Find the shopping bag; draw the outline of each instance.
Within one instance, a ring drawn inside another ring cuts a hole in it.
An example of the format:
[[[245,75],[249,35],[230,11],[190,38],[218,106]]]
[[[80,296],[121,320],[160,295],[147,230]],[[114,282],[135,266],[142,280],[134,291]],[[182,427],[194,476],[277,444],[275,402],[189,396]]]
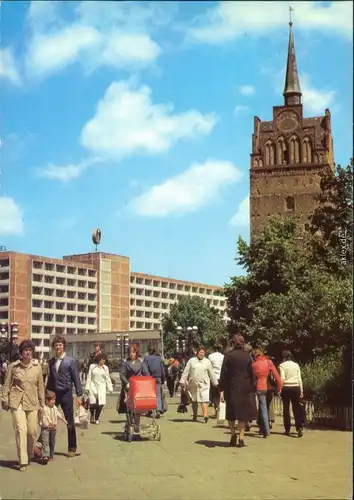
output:
[[[80,427],[82,429],[87,429],[89,425],[90,419],[89,421],[89,416],[88,412],[81,404],[76,410],[74,422],[76,426]]]
[[[163,412],[166,412],[168,410],[167,393],[166,389],[163,387],[161,388],[162,406]]]
[[[222,425],[225,422],[226,418],[226,406],[225,402],[220,402],[219,405],[217,412],[217,423],[218,425]]]

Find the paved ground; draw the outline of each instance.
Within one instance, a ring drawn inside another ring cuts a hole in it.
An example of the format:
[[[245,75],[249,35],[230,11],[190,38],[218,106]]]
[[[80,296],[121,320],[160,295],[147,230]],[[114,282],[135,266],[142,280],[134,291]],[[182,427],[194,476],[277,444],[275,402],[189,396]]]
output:
[[[81,455],[69,460],[63,454],[66,450],[66,430],[62,427],[58,436],[56,461],[44,467],[33,463],[25,474],[18,472],[15,467],[15,452],[10,415],[4,412],[0,412],[0,499],[122,499],[131,500],[158,499],[180,500],[251,499],[280,499],[284,500],[327,499],[351,499],[352,458],[351,451],[352,434],[348,432],[317,430],[306,431],[302,439],[283,436],[280,422],[276,425],[272,436],[267,440],[259,438],[252,430],[246,441],[247,447],[243,449],[228,448],[229,436],[227,428],[218,428],[212,418],[207,425],[191,422],[190,417],[177,414],[175,404],[170,404],[169,412],[160,420],[163,439],[159,442],[137,441],[129,444],[120,439],[125,421],[115,412],[115,398],[110,398],[99,426],[92,426],[86,431],[79,431],[80,446],[78,451]]]

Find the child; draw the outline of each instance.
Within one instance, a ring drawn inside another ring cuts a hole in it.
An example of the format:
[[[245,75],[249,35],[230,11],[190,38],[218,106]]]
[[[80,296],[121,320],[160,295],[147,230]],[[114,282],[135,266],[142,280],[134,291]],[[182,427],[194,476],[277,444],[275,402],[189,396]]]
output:
[[[54,392],[46,390],[45,399],[45,405],[43,411],[40,415],[39,424],[41,427],[41,435],[40,439],[42,446],[42,464],[47,465],[48,461],[54,459],[56,431],[58,419],[62,420],[66,424],[68,423],[59,411],[57,407],[55,406],[56,396]]]

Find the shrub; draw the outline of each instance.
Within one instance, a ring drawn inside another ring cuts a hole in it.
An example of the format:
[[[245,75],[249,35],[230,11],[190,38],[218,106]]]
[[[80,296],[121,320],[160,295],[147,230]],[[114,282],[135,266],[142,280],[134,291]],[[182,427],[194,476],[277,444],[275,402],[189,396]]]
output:
[[[350,360],[348,355],[350,348],[346,347],[320,357],[316,358],[311,362],[303,365],[301,369],[304,389],[304,397],[316,403],[324,403],[341,406],[351,406],[350,365]]]

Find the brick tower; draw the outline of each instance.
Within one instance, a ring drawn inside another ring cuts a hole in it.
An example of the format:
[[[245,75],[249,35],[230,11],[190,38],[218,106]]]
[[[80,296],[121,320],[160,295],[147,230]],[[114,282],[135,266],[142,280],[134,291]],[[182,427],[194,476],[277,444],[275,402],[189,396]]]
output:
[[[254,117],[254,132],[252,136],[252,150],[250,162],[250,212],[251,238],[255,237],[262,229],[270,216],[277,214],[284,216],[294,214],[300,217],[301,228],[306,230],[309,216],[316,204],[315,197],[320,191],[320,173],[326,170],[334,171],[333,142],[331,131],[331,114],[327,108],[323,116],[304,118],[303,113],[302,96],[297,68],[292,23],[290,18],[290,27],[284,93],[284,106],[273,106],[273,119],[269,121],[261,121],[258,117]]]

